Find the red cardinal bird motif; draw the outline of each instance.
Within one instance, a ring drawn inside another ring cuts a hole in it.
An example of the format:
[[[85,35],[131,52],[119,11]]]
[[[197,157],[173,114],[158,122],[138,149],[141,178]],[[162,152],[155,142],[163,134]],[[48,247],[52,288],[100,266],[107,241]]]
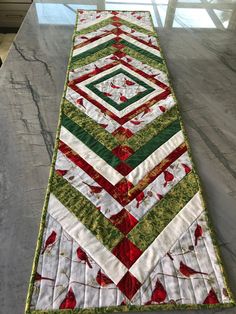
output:
[[[124,95],[120,94],[120,101],[122,102],[126,102],[128,100]]]
[[[137,201],[136,208],[138,208],[140,204],[143,200],[145,197],[143,190],[141,193],[137,195],[136,200]]]
[[[163,112],[167,111],[165,110],[167,109],[163,106],[159,106],[159,109]]]
[[[98,73],[99,71],[99,66],[98,68],[95,64],[94,66],[95,68],[90,74],[90,76],[92,76]]]
[[[166,300],[167,294],[167,293],[164,287],[161,282],[160,282],[158,278],[155,286],[155,289],[153,291],[151,296],[151,300],[146,303],[146,305],[152,304],[152,302],[156,302],[159,303],[164,302],[165,298]]]
[[[76,301],[74,293],[72,289],[73,288],[70,288],[65,298],[62,302],[59,308],[60,309],[74,309],[76,305]]]
[[[182,164],[182,165],[184,169],[186,174],[188,174],[191,170],[191,169],[188,165],[184,164]]]
[[[83,103],[83,98],[78,99],[76,100],[76,104],[83,107],[85,110],[86,108]]]
[[[110,97],[113,95],[107,92],[102,93],[105,95],[103,96]]]
[[[197,225],[194,233],[195,239],[195,246],[197,246],[198,239],[202,236],[203,232],[202,228],[198,223]]]
[[[105,128],[109,125],[108,124],[104,124],[100,123],[99,125],[105,129],[107,129]]]
[[[207,275],[209,274],[206,273],[197,271],[191,268],[185,264],[181,261],[180,263],[180,267],[179,270],[184,276],[189,277],[192,275],[198,274]]]
[[[93,186],[83,181],[83,183],[89,187],[90,191],[92,194],[96,194],[100,193],[103,189],[102,187],[97,186]]]
[[[132,120],[130,120],[131,123],[135,125],[138,125],[144,121]]]
[[[111,82],[111,87],[114,89],[119,89],[120,87],[116,85]]]
[[[146,108],[145,108],[143,112],[142,117],[148,113],[153,111],[152,110],[152,109],[148,107]]]
[[[57,168],[56,173],[61,176],[67,175],[65,174],[69,171],[67,170],[65,170],[58,169]]]
[[[164,171],[164,178],[165,180],[164,187],[166,187],[168,183],[169,182],[173,181],[174,177],[174,175],[168,171],[166,171],[168,170]]]
[[[204,301],[203,304],[215,304],[219,303],[219,301],[215,292],[213,288],[210,289],[212,290],[210,290],[208,295]]]
[[[139,20],[140,20],[144,17],[140,16],[135,17]]]
[[[44,277],[40,275],[40,274],[36,272],[34,279],[36,281],[46,280],[50,281],[54,281],[55,280],[47,277]]]
[[[159,200],[161,200],[163,197],[163,195],[156,193],[158,194],[156,194]]]
[[[125,78],[125,84],[129,86],[131,86],[135,85],[135,83]]]
[[[98,15],[97,17],[96,15],[96,19],[100,18],[101,16],[102,15]]]
[[[115,56],[110,57],[111,60],[117,60],[119,59]]]
[[[99,285],[103,287],[109,285],[109,284],[113,284],[113,281],[104,274],[100,271],[102,270],[99,270],[96,277],[96,280]]]
[[[85,36],[80,36],[81,39],[83,39],[87,40],[89,38]]]
[[[90,263],[86,253],[83,251],[81,247],[78,247],[77,252],[77,256],[79,260],[84,261],[86,262],[90,269],[91,267],[92,269],[92,265]]]
[[[126,61],[129,62],[133,61],[132,60],[131,58],[126,57]]]
[[[42,251],[42,253],[43,255],[45,251],[50,245],[54,244],[57,235],[55,231],[52,231],[50,235],[48,237],[45,243],[44,248]]]

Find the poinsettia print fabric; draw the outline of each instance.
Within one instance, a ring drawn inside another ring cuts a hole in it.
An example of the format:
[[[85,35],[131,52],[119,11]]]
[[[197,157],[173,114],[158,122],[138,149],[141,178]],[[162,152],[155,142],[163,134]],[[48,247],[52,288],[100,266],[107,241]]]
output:
[[[162,309],[168,308],[230,305],[232,301],[224,279],[219,258],[212,240],[198,179],[189,156],[188,145],[182,129],[176,102],[167,77],[167,71],[153,27],[149,12],[93,11],[79,11],[73,39],[73,44],[61,109],[60,124],[47,196],[41,226],[37,251],[27,300],[26,313],[61,313],[77,313],[84,311],[95,312]]]

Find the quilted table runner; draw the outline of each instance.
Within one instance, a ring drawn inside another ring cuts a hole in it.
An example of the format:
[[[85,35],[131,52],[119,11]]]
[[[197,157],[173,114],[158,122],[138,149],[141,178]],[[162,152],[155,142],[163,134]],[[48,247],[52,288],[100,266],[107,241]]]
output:
[[[225,282],[220,262],[209,226],[197,176],[190,158],[188,145],[180,119],[175,98],[167,77],[167,70],[160,49],[149,12],[97,11],[79,11],[73,38],[73,43],[62,102],[56,144],[37,247],[26,307],[26,313],[63,313],[129,311],[227,306],[233,303]]]

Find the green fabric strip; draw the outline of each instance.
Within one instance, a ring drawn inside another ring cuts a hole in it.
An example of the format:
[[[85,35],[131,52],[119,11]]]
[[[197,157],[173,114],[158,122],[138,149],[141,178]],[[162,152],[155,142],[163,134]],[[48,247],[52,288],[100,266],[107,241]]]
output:
[[[155,55],[147,50],[145,50],[123,39],[119,42],[122,44],[123,44],[128,47],[146,56],[151,59],[155,60],[155,62],[163,63],[163,59],[156,55]]]
[[[148,124],[134,135],[123,143],[123,145],[127,145],[133,149],[135,151],[136,151],[146,143],[152,139],[152,138],[163,130],[176,120],[177,114],[177,108],[178,107],[174,106],[166,112],[162,114],[158,117],[152,122]]]
[[[169,193],[150,210],[139,223],[136,227],[134,227],[128,235],[129,240],[142,250],[144,251],[155,239],[167,225],[178,213],[192,198],[198,191],[199,189],[198,183],[193,172],[191,172],[183,178],[178,184],[171,189]]]
[[[120,23],[129,27],[130,28],[142,33],[156,37],[157,37],[157,35],[154,31],[150,31],[136,24],[133,24],[133,23],[123,19],[120,19]]]
[[[132,312],[130,313],[139,312],[153,312],[160,313],[160,311],[168,311],[165,313],[170,313],[169,311],[173,311],[173,314],[178,312],[181,310],[189,310],[188,312],[195,310],[203,310],[207,313],[209,309],[213,309],[213,313],[222,312],[223,314],[223,309],[231,308],[236,306],[236,304],[233,300],[229,303],[204,304],[189,304],[167,303],[159,303],[148,305],[133,305],[129,304],[127,305],[113,306],[90,308],[85,308],[67,309],[63,311],[63,314],[94,314],[117,313],[125,313]],[[61,314],[62,310],[33,310],[25,314]],[[67,292],[66,288],[64,292]]]
[[[108,47],[103,49],[91,55],[86,57],[87,58],[80,59],[73,62],[71,60],[70,66],[70,70],[75,69],[77,69],[88,64],[95,62],[100,59],[112,54],[117,50],[115,47],[110,46]]]
[[[78,218],[80,222],[84,224],[96,237],[100,242],[110,250],[111,250],[120,242],[123,237],[123,235],[96,207],[84,196],[77,190],[72,186],[62,177],[54,173],[54,175],[51,187],[51,191],[64,206]]]
[[[117,110],[120,111],[127,107],[136,101],[137,101],[153,91],[155,90],[144,82],[135,77],[129,73],[122,69],[119,69],[114,71],[87,85],[86,86],[101,98],[112,106]],[[125,102],[120,104],[117,103],[110,98],[104,95],[101,91],[97,89],[95,85],[96,85],[115,76],[116,75],[120,74],[121,73],[127,76],[137,83],[145,88],[146,90],[129,99]]]
[[[84,52],[77,55],[73,57],[71,61],[74,62],[81,59],[85,58],[101,50],[110,46],[115,43],[117,42],[113,39],[112,39],[106,42],[104,42],[104,43],[94,47],[94,48],[87,50]]]
[[[65,99],[63,103],[63,113],[82,128],[85,130],[108,149],[111,150],[117,146],[122,143],[124,145],[131,147],[133,151],[137,151],[141,147],[173,122],[176,120],[177,108],[176,106],[173,107],[165,113],[162,114],[130,138],[124,141],[120,141],[98,124],[91,118],[78,109],[76,106]]]
[[[156,62],[156,61],[148,57],[146,54],[144,55],[135,50],[128,47],[125,47],[123,50],[127,55],[134,58],[138,60],[144,64],[146,64],[150,66],[166,73],[166,68],[164,64]]]
[[[112,154],[110,150],[109,150],[99,142],[92,137],[91,135],[78,125],[66,116],[63,113],[62,118],[62,125],[75,136],[80,140],[88,147],[104,160],[110,165],[115,168],[120,162],[119,158],[118,158]]]
[[[156,135],[148,142],[138,149],[133,155],[128,158],[125,162],[133,168],[135,168],[158,148],[166,142],[175,134],[179,131],[181,130],[181,128],[179,120],[176,120],[173,122],[166,128]]]
[[[80,110],[74,105],[68,101],[64,99],[63,108],[63,113],[75,123],[85,130],[93,137],[108,149],[111,150],[117,146],[119,145],[119,143],[113,135],[112,135],[91,118],[84,113]]]
[[[90,33],[91,32],[95,31],[112,23],[112,19],[110,18],[107,19],[97,23],[94,25],[92,25],[79,31],[77,31],[75,32],[75,36],[78,36]]]

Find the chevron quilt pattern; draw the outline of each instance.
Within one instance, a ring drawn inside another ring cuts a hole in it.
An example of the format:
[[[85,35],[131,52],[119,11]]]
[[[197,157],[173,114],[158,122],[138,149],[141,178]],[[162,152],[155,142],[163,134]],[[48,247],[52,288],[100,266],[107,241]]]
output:
[[[149,12],[97,11],[79,11],[73,38],[73,43],[61,107],[60,120],[48,190],[44,207],[38,243],[26,307],[26,313],[62,313],[129,311],[220,306],[229,306],[232,302],[222,271],[222,267],[212,237],[196,173],[189,155],[188,143],[184,134],[175,98],[169,83],[166,66],[162,56]]]

